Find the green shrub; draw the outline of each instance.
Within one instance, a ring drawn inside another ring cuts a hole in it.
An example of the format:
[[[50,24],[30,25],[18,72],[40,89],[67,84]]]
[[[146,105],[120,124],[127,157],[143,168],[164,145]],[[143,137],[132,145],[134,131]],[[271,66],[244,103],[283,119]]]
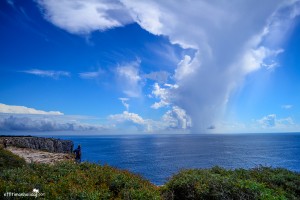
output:
[[[278,190],[281,190],[285,192],[285,196],[289,199],[300,199],[300,175],[299,173],[295,173],[286,169],[281,168],[260,167],[249,170],[250,177],[260,182],[262,182],[270,188]]]
[[[17,168],[26,165],[26,164],[25,160],[17,156],[9,151],[4,149],[0,147],[0,174],[3,170],[8,169]]]
[[[279,168],[262,167],[262,166],[248,170],[244,169],[229,170],[219,167],[214,167],[210,169],[200,169],[184,170],[175,175],[163,186],[159,188],[141,177],[133,174],[125,170],[120,170],[107,165],[101,166],[102,165],[88,163],[76,164],[72,162],[61,162],[54,165],[42,164],[26,164],[24,160],[3,149],[0,149],[0,199],[5,192],[26,193],[32,192],[33,188],[37,188],[40,192],[45,194],[44,199],[101,199],[105,200],[118,199],[123,199],[127,200],[136,199],[154,200],[163,199],[167,200],[204,199],[261,199],[265,200],[272,199],[300,199],[300,174],[288,170]]]
[[[300,199],[299,186],[300,188],[300,177],[298,173],[293,172],[283,169],[274,169],[267,167],[260,167],[248,170],[242,169],[228,170],[218,167],[214,167],[210,169],[206,169],[184,170],[173,176],[171,179],[161,190],[163,198],[168,200],[191,199]]]
[[[128,171],[120,170],[107,166],[102,166],[95,164],[85,163],[78,165],[71,162],[62,162],[54,165],[40,164],[30,164],[21,168],[8,170],[4,170],[0,177],[0,193],[11,192],[26,193],[31,192],[33,188],[38,188],[40,192],[45,193],[46,199],[161,199],[159,189],[148,181],[147,181],[136,175],[129,173]]]

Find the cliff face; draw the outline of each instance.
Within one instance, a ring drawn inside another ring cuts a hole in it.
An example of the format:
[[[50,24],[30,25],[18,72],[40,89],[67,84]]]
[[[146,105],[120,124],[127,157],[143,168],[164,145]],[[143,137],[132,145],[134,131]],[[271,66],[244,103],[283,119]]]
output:
[[[49,152],[64,153],[71,153],[74,145],[72,141],[68,140],[63,140],[51,138],[35,137],[28,136],[20,137],[7,137],[3,136],[5,137],[0,137],[0,144],[3,144],[3,140],[7,139],[7,144],[8,146],[12,146],[24,148],[28,148],[40,150],[44,150]]]

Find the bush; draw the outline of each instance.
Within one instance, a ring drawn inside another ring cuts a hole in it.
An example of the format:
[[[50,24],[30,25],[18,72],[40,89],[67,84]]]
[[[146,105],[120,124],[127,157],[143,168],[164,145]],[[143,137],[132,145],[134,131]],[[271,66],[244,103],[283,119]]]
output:
[[[260,167],[248,170],[242,169],[228,170],[218,167],[214,167],[210,169],[204,169],[184,170],[173,176],[169,182],[161,189],[163,198],[168,200],[191,199],[300,199],[300,194],[299,190],[300,184],[300,174],[283,169],[274,169],[267,167]]]
[[[156,186],[138,176],[123,170],[119,170],[108,166],[102,166],[95,164],[85,163],[78,165],[71,162],[63,162],[55,165],[39,164],[30,164],[21,168],[8,170],[4,170],[0,177],[0,189],[1,193],[9,192],[26,193],[31,192],[33,188],[38,188],[41,193],[45,193],[46,199],[161,199],[159,190]]]
[[[4,149],[0,149],[0,196],[7,192],[24,193],[28,193],[32,192],[33,188],[38,188],[40,192],[45,194],[44,199],[124,199],[141,199],[150,200],[163,199],[167,200],[204,199],[289,199],[300,199],[300,174],[288,170],[279,168],[261,167],[263,166],[248,170],[243,169],[229,170],[219,167],[214,167],[210,169],[200,169],[184,170],[175,175],[163,186],[159,188],[141,177],[133,174],[125,170],[121,170],[105,165],[103,166],[89,163],[75,164],[71,162],[61,162],[54,165],[42,164],[26,164],[24,160]]]
[[[6,150],[0,147],[0,174],[3,170],[8,169],[17,168],[26,165],[26,164],[25,160],[14,154],[9,151]]]

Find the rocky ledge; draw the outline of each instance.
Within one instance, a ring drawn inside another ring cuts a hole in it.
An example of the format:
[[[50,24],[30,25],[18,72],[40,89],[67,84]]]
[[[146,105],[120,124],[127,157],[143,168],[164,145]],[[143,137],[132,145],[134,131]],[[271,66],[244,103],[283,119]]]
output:
[[[58,162],[70,160],[74,160],[74,156],[73,158],[72,154],[66,153],[51,153],[49,152],[32,149],[26,148],[19,148],[11,146],[10,146],[6,148],[8,150],[14,154],[17,155],[22,158],[28,163],[36,163],[53,164]]]
[[[9,148],[11,146],[22,148],[26,148],[39,150],[58,153],[72,153],[74,145],[72,141],[68,140],[64,140],[51,138],[38,137],[30,136],[0,136],[0,145],[3,145],[5,140]]]

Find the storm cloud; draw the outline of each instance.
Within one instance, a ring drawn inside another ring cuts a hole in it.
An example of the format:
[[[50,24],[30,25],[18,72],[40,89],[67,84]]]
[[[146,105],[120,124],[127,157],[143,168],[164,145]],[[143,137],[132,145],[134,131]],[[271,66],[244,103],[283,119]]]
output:
[[[300,0],[267,0],[261,1],[257,0],[247,1],[236,0],[228,1],[174,1],[168,0],[164,1],[152,0],[133,1],[129,0],[111,1],[70,1],[64,0],[61,5],[52,0],[39,0],[40,5],[44,8],[43,12],[48,20],[57,26],[72,33],[78,34],[124,26],[129,23],[138,23],[142,28],[155,35],[167,36],[171,44],[178,44],[184,49],[193,49],[195,53],[184,55],[171,74],[169,78],[164,77],[164,81],[172,78],[174,87],[167,88],[163,97],[154,108],[159,108],[165,106],[171,106],[179,109],[191,118],[193,131],[207,130],[209,127],[213,127],[221,120],[231,96],[242,84],[247,75],[262,68],[270,69],[277,65],[275,57],[282,52],[281,41],[293,25],[294,20],[299,14]],[[126,73],[136,71],[125,68],[118,68],[119,74],[132,75],[139,78],[132,84],[140,92],[140,78],[137,73]],[[126,94],[132,98],[140,95],[124,89]],[[156,88],[162,88],[159,81]],[[174,113],[171,109],[166,114]],[[190,127],[185,124],[181,127]]]

